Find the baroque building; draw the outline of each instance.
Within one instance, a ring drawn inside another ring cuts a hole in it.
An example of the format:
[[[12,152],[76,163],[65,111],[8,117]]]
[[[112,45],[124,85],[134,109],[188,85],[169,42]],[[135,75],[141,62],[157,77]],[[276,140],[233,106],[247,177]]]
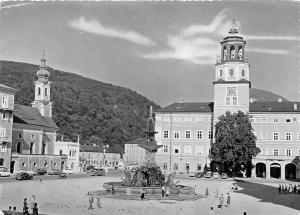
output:
[[[250,116],[250,120],[257,138],[256,145],[261,151],[252,161],[254,167],[252,170],[251,177],[298,179],[300,178],[300,102],[292,102],[278,95],[265,91],[251,88],[250,75],[250,65],[245,57],[246,51],[246,42],[240,33],[234,19],[227,34],[220,43],[221,47],[221,58],[215,65],[215,79],[213,83],[214,97],[213,102],[177,102],[156,111],[155,122],[155,129],[158,133],[155,136],[157,143],[162,146],[156,155],[156,161],[164,171],[188,172],[203,171],[205,166],[209,166],[210,162],[209,158],[211,145],[214,140],[214,127],[220,115],[224,114],[228,111],[233,112],[242,111]]]
[[[15,104],[14,108],[13,119],[12,145],[11,152],[11,167],[10,165],[11,172],[16,172],[21,170],[34,171],[40,168],[48,170],[58,169],[63,170],[65,167],[67,157],[64,155],[54,154],[54,148],[56,140],[56,132],[58,128],[52,118],[52,103],[50,99],[50,83],[49,79],[50,73],[47,71],[46,60],[44,56],[41,60],[40,68],[37,72],[37,80],[35,83],[35,98],[31,106],[27,106]]]

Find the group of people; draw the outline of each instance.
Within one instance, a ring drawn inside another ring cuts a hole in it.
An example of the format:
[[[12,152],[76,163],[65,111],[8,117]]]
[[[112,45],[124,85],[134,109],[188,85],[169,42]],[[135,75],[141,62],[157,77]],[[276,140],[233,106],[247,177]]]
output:
[[[31,215],[38,215],[38,206],[34,195],[32,195],[32,200],[30,204],[27,202],[27,198],[24,199],[23,203],[23,207],[22,214],[25,215],[30,215],[29,210],[30,208],[32,211]],[[12,211],[12,206],[9,206],[9,208],[6,213],[8,215],[15,215],[19,214],[16,207],[15,208],[14,206]]]
[[[95,209],[93,207],[94,197],[93,196],[89,196],[89,205],[88,210],[90,210]],[[98,208],[102,208],[100,198],[101,197],[97,197],[97,206]]]
[[[161,189],[162,189],[162,197],[166,197],[164,196],[168,197],[170,194],[170,190],[169,186],[167,186],[163,185]]]
[[[291,184],[287,185],[288,184],[282,185],[284,184],[279,184],[278,189],[279,194],[289,194],[293,193],[296,194],[300,194],[300,184],[293,184],[295,185]]]

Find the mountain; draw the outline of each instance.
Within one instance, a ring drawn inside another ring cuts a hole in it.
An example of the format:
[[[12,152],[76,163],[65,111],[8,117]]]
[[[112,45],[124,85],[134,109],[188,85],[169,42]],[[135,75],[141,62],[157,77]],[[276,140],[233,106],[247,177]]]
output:
[[[81,138],[81,144],[95,144],[99,145],[102,143],[109,144],[111,149],[122,151],[125,142],[139,137],[143,137],[149,112],[149,108],[152,104],[154,110],[159,109],[159,106],[136,92],[126,88],[112,85],[70,73],[57,70],[49,67],[51,86],[51,99],[54,103],[53,108],[53,118],[59,128],[58,137],[63,134],[65,140],[69,139],[73,141],[77,140],[79,134]],[[16,95],[15,99],[15,103],[26,105],[30,105],[34,98],[34,83],[37,79],[36,74],[40,66],[25,63],[6,61],[0,61],[0,83],[14,88],[19,90]]]

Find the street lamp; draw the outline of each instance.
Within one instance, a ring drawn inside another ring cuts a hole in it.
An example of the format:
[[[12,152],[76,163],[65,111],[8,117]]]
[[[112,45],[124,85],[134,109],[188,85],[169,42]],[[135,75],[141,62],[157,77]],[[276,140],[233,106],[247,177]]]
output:
[[[103,145],[103,165],[105,166],[106,165],[105,160],[105,155],[106,151],[109,147],[109,145],[107,144],[105,145]]]

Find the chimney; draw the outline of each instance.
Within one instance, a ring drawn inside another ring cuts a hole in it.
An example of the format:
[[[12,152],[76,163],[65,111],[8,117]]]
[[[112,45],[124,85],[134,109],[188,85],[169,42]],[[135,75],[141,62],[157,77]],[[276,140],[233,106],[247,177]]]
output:
[[[294,109],[295,111],[298,110],[298,106],[296,102],[294,105]]]
[[[278,102],[282,102],[282,98],[278,98]]]
[[[63,142],[63,133],[61,136],[61,142]]]

